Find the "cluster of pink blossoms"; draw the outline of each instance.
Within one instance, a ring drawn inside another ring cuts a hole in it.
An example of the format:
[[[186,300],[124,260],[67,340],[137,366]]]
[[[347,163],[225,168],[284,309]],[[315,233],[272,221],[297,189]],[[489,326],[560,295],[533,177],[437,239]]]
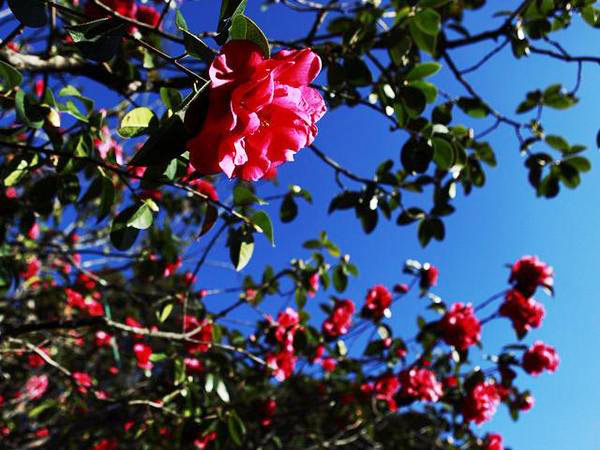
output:
[[[437,402],[444,394],[442,384],[436,377],[432,371],[424,368],[412,368],[412,369],[401,372],[399,377],[402,388],[401,395],[426,402]]]
[[[464,350],[480,341],[481,337],[481,325],[474,313],[474,310],[471,304],[456,303],[448,310],[439,322],[438,326],[443,338],[447,344],[452,345],[461,350]]]
[[[350,327],[352,322],[352,317],[355,311],[355,304],[350,300],[341,300],[337,301],[329,318],[325,320],[322,326],[323,332],[328,339],[334,339],[348,333]]]
[[[224,172],[229,178],[238,177],[244,180],[255,181],[270,177],[278,166],[293,159],[296,152],[312,143],[317,133],[316,123],[327,111],[320,93],[309,86],[321,70],[321,59],[309,49],[298,50],[284,50],[266,60],[257,44],[243,40],[233,40],[224,45],[218,57],[214,59],[209,70],[211,84],[208,113],[200,132],[187,145],[193,166],[204,175]]]
[[[376,285],[368,291],[365,303],[362,310],[362,315],[368,318],[372,318],[375,320],[379,320],[384,317],[392,301],[392,296],[385,286],[381,285]]]
[[[507,293],[504,301],[499,310],[499,315],[509,318],[512,322],[513,327],[519,336],[523,336],[532,328],[536,328],[540,326],[545,315],[545,310],[542,304],[538,303],[532,298],[526,298],[520,291],[513,289]]]
[[[512,268],[509,282],[513,284],[515,289],[519,291],[526,297],[530,297],[534,294],[537,287],[543,287],[547,289],[552,289],[553,283],[553,268],[544,263],[534,256],[524,256],[515,263]]]
[[[279,313],[277,323],[268,315],[267,320],[272,330],[272,334],[275,340],[278,344],[281,350],[276,353],[272,353],[268,354],[266,359],[267,365],[272,371],[273,376],[279,381],[283,381],[291,376],[297,362],[297,358],[294,354],[294,350],[293,343],[296,332],[301,329],[299,324],[300,320],[296,311],[289,307],[284,311]]]
[[[479,425],[490,420],[495,413],[500,403],[501,398],[498,392],[496,384],[489,382],[480,382],[473,387],[468,393],[463,402],[461,411],[464,419],[467,422],[473,421]]]

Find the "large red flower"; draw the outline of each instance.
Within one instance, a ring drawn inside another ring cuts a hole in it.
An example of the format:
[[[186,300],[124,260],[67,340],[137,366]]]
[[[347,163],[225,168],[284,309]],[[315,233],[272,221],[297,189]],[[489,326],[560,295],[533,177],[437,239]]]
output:
[[[247,40],[234,40],[224,45],[220,54],[212,63],[209,72],[211,84],[207,117],[200,131],[187,145],[193,166],[202,174],[215,174],[223,171],[229,178],[238,177],[244,180],[255,181],[264,177],[274,168],[293,159],[295,153],[313,142],[317,132],[316,122],[322,117],[326,110],[322,97],[315,89],[308,87],[321,70],[321,59],[309,49],[281,51],[270,59],[265,59],[257,45]]]
[[[457,303],[452,305],[451,309],[443,316],[439,323],[439,328],[446,343],[454,346],[461,350],[465,350],[469,347],[476,344],[481,339],[481,325],[474,313],[473,307],[469,304],[465,305],[462,303]]]
[[[206,319],[200,321],[195,317],[186,315],[183,320],[184,322],[184,331],[187,332],[198,330],[197,332],[190,336],[190,339],[200,342],[186,342],[185,346],[188,353],[203,353],[209,350],[210,346],[210,342],[212,342],[212,331],[213,327],[211,322]]]
[[[504,302],[499,309],[499,315],[507,317],[512,321],[513,327],[519,336],[523,336],[532,328],[536,328],[540,326],[545,314],[545,310],[543,306],[532,298],[527,298],[520,293],[522,292],[515,290],[511,290],[507,294]]]
[[[559,364],[560,360],[556,351],[553,347],[545,345],[542,341],[536,341],[527,351],[523,356],[522,365],[523,369],[530,374],[536,376],[540,374],[545,370],[551,372],[555,372]]]

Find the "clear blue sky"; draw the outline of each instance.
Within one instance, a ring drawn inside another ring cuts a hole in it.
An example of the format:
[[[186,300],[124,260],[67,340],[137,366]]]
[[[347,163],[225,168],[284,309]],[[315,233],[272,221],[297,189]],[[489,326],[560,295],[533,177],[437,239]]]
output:
[[[529,344],[538,339],[556,347],[562,360],[558,372],[534,378],[519,374],[518,386],[530,388],[536,400],[535,408],[514,425],[503,407],[486,428],[504,435],[506,445],[516,450],[578,449],[589,450],[600,448],[600,388],[593,380],[600,371],[600,363],[593,346],[599,340],[600,306],[597,302],[597,256],[600,245],[597,237],[600,220],[595,193],[600,191],[599,165],[594,142],[598,127],[596,87],[600,84],[600,69],[591,65],[585,67],[579,105],[569,111],[557,113],[544,112],[543,121],[547,132],[564,135],[570,142],[588,145],[593,168],[576,191],[563,190],[556,200],[537,199],[527,180],[527,176],[513,131],[502,127],[490,136],[499,163],[497,168],[487,170],[486,187],[456,199],[457,212],[446,221],[446,240],[423,249],[417,243],[415,227],[402,228],[382,219],[373,235],[365,236],[351,211],[327,215],[328,201],[337,190],[332,171],[306,149],[298,154],[297,161],[280,169],[280,189],[264,185],[265,192],[281,192],[288,184],[298,184],[312,192],[314,200],[312,207],[300,201],[300,217],[291,224],[282,224],[275,220],[276,248],[269,247],[264,239],[259,239],[254,258],[243,275],[213,264],[201,272],[198,285],[209,288],[237,286],[245,273],[258,274],[267,263],[280,269],[292,258],[309,256],[300,244],[326,228],[332,240],[360,267],[360,278],[351,282],[347,295],[361,305],[367,288],[379,283],[389,286],[406,280],[400,272],[407,257],[430,262],[440,269],[440,285],[433,291],[449,303],[460,301],[477,303],[505,288],[509,271],[503,266],[526,254],[535,254],[555,267],[556,297],[551,299],[540,292],[536,297],[544,303],[548,314],[541,329],[533,331],[524,341]],[[317,143],[328,155],[357,173],[370,178],[379,161],[390,158],[399,163],[399,152],[407,134],[400,132],[390,133],[388,123],[371,111],[359,108],[334,110],[320,121]],[[561,81],[569,90],[575,82],[576,67],[537,56],[515,61],[508,47],[469,79],[496,110],[511,115],[527,91]],[[272,39],[299,37],[308,30],[305,18],[281,6],[273,6],[266,14],[260,11],[260,2],[251,0],[248,12]],[[219,2],[186,0],[182,8],[191,30],[198,32],[215,29]],[[571,30],[556,36],[572,54],[598,54],[597,33],[577,19]],[[390,323],[398,335],[409,339],[414,333],[416,316],[427,303],[413,296],[395,305]],[[484,348],[491,353],[515,339],[508,321],[495,321],[483,329]],[[460,67],[471,65],[494,44],[489,42],[453,54]],[[492,19],[489,9],[467,15],[476,31],[498,26],[501,19]],[[455,96],[466,94],[445,68],[432,80]],[[317,327],[324,318],[317,305],[328,298],[321,292],[307,306]],[[228,295],[207,298],[208,307],[217,310],[236,300]],[[231,192],[231,183],[222,178],[217,185],[222,198]],[[224,250],[211,255],[211,261],[228,261]],[[280,299],[267,301],[273,314],[283,304]],[[193,258],[206,241],[201,241],[186,255]],[[276,219],[279,202],[275,202],[267,208]],[[502,9],[514,8],[518,1],[502,1]],[[107,94],[99,103],[112,104],[114,97]],[[466,122],[482,130],[488,122]]]

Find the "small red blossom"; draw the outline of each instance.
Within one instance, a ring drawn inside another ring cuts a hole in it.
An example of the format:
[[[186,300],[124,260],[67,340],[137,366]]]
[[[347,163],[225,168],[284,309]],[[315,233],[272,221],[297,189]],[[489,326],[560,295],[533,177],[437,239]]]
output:
[[[118,448],[117,441],[113,439],[103,439],[90,450],[117,450]]]
[[[308,297],[313,298],[316,294],[319,289],[319,283],[320,277],[318,273],[319,272],[316,272],[310,276],[308,280],[309,288],[307,292]]]
[[[153,353],[152,348],[148,345],[144,343],[139,342],[134,345],[133,350],[137,359],[137,363],[138,367],[145,370],[149,370],[153,368],[153,363],[149,361]]]
[[[195,358],[186,357],[185,359],[184,357],[184,362],[185,368],[187,373],[194,374],[201,374],[203,373],[205,369],[203,364],[199,359]]]
[[[523,336],[532,328],[536,328],[540,326],[545,315],[545,310],[543,306],[532,298],[527,298],[519,291],[513,289],[507,293],[504,301],[499,310],[500,315],[509,318],[512,322],[513,327],[519,336]]]
[[[30,353],[28,356],[28,364],[32,369],[36,369],[41,367],[45,365],[45,361],[39,354],[35,353]],[[44,349],[39,349],[43,351],[42,352],[47,354],[47,351]]]
[[[112,335],[109,334],[104,331],[101,330],[96,332],[95,337],[95,343],[98,348],[111,345],[112,341]]]
[[[212,63],[209,70],[211,85],[209,96],[209,109],[201,130],[187,144],[192,164],[202,174],[213,174],[224,172],[229,178],[238,177],[247,181],[257,181],[270,174],[271,170],[288,161],[292,161],[296,152],[312,143],[317,133],[316,123],[326,112],[325,104],[319,92],[309,86],[321,70],[321,59],[309,49],[297,50],[284,50],[266,60],[257,45],[247,40],[233,40],[224,45],[219,55]]]
[[[125,324],[131,327],[136,328],[144,328],[141,323],[140,323],[131,317],[126,317],[125,322]],[[144,336],[136,333],[134,336],[135,339],[143,339]]]
[[[36,221],[28,231],[27,233],[27,237],[32,240],[36,240],[39,238],[40,234],[40,227],[38,223]]]
[[[185,316],[183,320],[184,324],[184,331],[187,332],[197,329],[199,330],[189,338],[199,341],[198,343],[186,342],[186,349],[188,353],[203,353],[209,350],[210,346],[210,342],[212,342],[212,333],[213,325],[209,320],[205,319],[201,321],[192,316]]]
[[[395,293],[400,294],[406,294],[409,290],[409,285],[405,283],[398,283],[400,284],[396,284],[393,289]]]
[[[392,375],[386,375],[379,378],[374,386],[375,399],[386,401],[389,411],[396,411],[397,405],[394,397],[400,388],[400,381]],[[369,385],[361,385],[361,390],[366,394],[369,390]]]
[[[488,434],[485,439],[484,442],[483,450],[504,450],[503,441],[502,437],[498,434]]]
[[[376,285],[367,292],[366,300],[361,313],[364,317],[371,318],[375,320],[379,320],[384,317],[386,311],[391,304],[392,296],[385,286],[381,285]]]
[[[300,321],[298,313],[292,308],[288,307],[285,311],[279,313],[277,321],[271,324],[275,327],[274,335],[277,341],[286,351],[293,352],[293,343],[296,331],[300,329],[299,323]]]
[[[479,321],[475,316],[473,308],[471,304],[455,303],[445,314],[440,321],[438,325],[443,338],[447,344],[452,345],[461,350],[465,350],[469,347],[476,344],[481,339],[481,326]]]
[[[92,387],[92,379],[90,375],[86,373],[80,372],[75,372],[71,374],[73,379],[77,385],[79,392],[83,394],[87,393],[87,388]]]
[[[328,338],[334,339],[343,335],[348,332],[352,322],[352,317],[355,311],[355,304],[350,300],[340,300],[342,301],[337,301],[329,318],[325,320],[322,326],[323,332]]]
[[[324,358],[321,362],[322,367],[325,372],[328,373],[332,373],[336,370],[337,364],[336,360],[333,358],[328,357],[330,358]]]
[[[195,440],[193,444],[194,444],[195,448],[199,450],[205,450],[210,442],[215,441],[217,436],[215,432],[211,432],[211,433],[204,434]]]
[[[48,428],[44,427],[35,431],[35,434],[36,438],[41,439],[45,438],[49,436],[49,432]]]
[[[195,179],[187,183],[197,191],[205,195],[209,198],[214,201],[218,201],[219,198],[216,189],[213,184],[208,181],[201,179]]]
[[[421,288],[426,290],[437,285],[439,276],[439,270],[435,267],[429,264],[430,263],[425,263],[422,268],[420,272],[420,277],[419,284]]]
[[[284,350],[278,353],[269,353],[266,359],[267,366],[272,370],[272,375],[280,382],[285,380],[292,375],[298,358],[290,351]]]
[[[482,382],[474,386],[464,399],[461,411],[465,422],[473,421],[478,425],[488,421],[493,417],[500,402],[500,397],[498,393],[496,385],[491,383]]]
[[[271,426],[275,412],[277,408],[277,403],[272,397],[261,403],[258,408],[259,413],[261,418],[260,417],[260,422],[261,426],[266,427]]]
[[[137,9],[135,18],[140,22],[144,23],[152,27],[156,27],[160,20],[160,13],[154,8],[150,6],[146,5],[139,5]]]
[[[522,361],[522,366],[525,371],[531,375],[536,376],[540,374],[545,370],[551,372],[555,372],[560,362],[559,356],[554,348],[546,345],[542,341],[537,341],[524,353]]]
[[[421,369],[413,368],[409,370],[401,372],[399,377],[401,385],[401,394],[402,396],[414,398],[426,402],[437,402],[443,395],[442,383],[438,381],[435,375],[432,371],[422,368]]]
[[[527,394],[520,399],[518,406],[520,411],[526,412],[531,410],[535,404],[535,400],[533,396],[529,394]]]
[[[513,284],[515,289],[519,291],[526,297],[530,297],[534,294],[537,287],[539,286],[551,289],[553,285],[553,268],[541,261],[535,256],[524,256],[512,266],[509,282]]]

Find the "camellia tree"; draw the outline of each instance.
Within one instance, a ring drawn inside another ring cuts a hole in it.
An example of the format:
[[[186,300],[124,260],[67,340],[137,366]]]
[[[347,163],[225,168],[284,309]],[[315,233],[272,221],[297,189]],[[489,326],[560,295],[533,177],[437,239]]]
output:
[[[445,238],[444,218],[456,212],[453,202],[460,187],[466,194],[484,185],[487,168],[496,166],[493,144],[485,139],[500,126],[514,130],[514,149],[525,156],[525,174],[539,197],[555,197],[562,186],[574,189],[590,166],[582,147],[544,129],[540,113],[545,109],[563,110],[576,105],[582,69],[599,58],[571,55],[552,35],[579,20],[600,27],[600,11],[593,0],[526,0],[508,10],[504,3],[481,0],[264,0],[264,15],[274,21],[284,7],[297,12],[307,26],[301,38],[288,41],[265,35],[246,11],[247,0],[223,0],[212,30],[195,29],[179,10],[182,0],[0,0],[4,37],[0,44],[0,145],[3,192],[0,199],[0,428],[3,448],[252,448],[273,449],[344,448],[503,449],[502,436],[478,430],[503,403],[515,419],[534,404],[531,393],[518,387],[520,379],[556,370],[560,360],[552,345],[519,341],[542,324],[546,309],[532,297],[540,288],[552,294],[553,270],[534,256],[515,257],[506,285],[489,287],[498,293],[479,303],[447,303],[433,292],[439,273],[433,265],[408,259],[395,287],[373,283],[363,299],[343,295],[359,268],[323,233],[305,238],[310,257],[248,275],[232,289],[198,282],[210,253],[226,246],[234,271],[244,271],[260,234],[273,244],[275,231],[261,192],[279,192],[267,199],[279,208],[281,223],[295,220],[299,202],[313,202],[290,162],[290,175],[298,181],[287,190],[277,184],[277,168],[310,151],[332,171],[340,190],[330,193],[329,211],[354,210],[364,233],[373,233],[380,218],[415,227],[420,245]],[[354,172],[337,163],[319,143],[318,120],[342,107],[367,109],[404,140],[398,161],[382,161],[374,174]],[[577,83],[571,92],[556,84],[525,93],[511,116],[498,112],[468,80],[505,46],[519,60],[536,53],[574,66]],[[416,336],[403,336],[389,319],[398,299],[413,295],[424,297],[428,320],[419,316]],[[515,331],[515,341],[483,351],[482,331],[491,320],[504,320]],[[473,34],[462,16],[493,2],[502,25]],[[481,43],[491,45],[484,57],[461,70],[453,52]],[[452,94],[429,80],[442,68],[461,90]],[[253,313],[250,331],[230,317],[242,307]],[[305,309],[318,297],[327,318],[317,323]],[[114,101],[109,108],[95,106],[109,90]],[[221,297],[221,308],[205,306],[210,295]],[[189,247],[199,239],[205,249],[190,255]],[[362,348],[349,345],[362,335]],[[277,237],[285,241],[285,225]]]

